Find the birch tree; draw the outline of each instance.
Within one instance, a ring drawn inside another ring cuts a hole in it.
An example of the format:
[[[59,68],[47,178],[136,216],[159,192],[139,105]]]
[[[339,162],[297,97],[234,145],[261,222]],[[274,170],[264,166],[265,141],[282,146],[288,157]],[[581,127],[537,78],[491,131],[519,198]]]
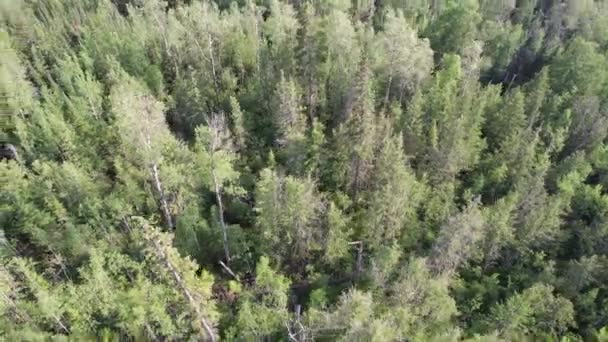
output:
[[[135,164],[147,170],[157,197],[166,228],[170,230],[174,228],[174,220],[172,216],[168,199],[163,187],[161,172],[161,167],[163,160],[163,146],[166,141],[172,139],[165,121],[162,103],[158,102],[153,96],[149,95],[141,85],[132,79],[126,78],[112,89],[110,96],[112,110],[116,117],[116,126],[122,137],[122,144],[126,153],[125,157]]]
[[[224,193],[235,195],[242,193],[242,189],[238,186],[239,174],[234,167],[237,157],[233,150],[233,144],[231,135],[224,114],[212,114],[207,121],[207,126],[199,126],[196,131],[199,163],[202,167],[203,177],[205,177],[205,173],[210,176],[204,181],[215,195],[222,237],[225,259],[228,264],[231,260],[228,237],[228,226],[225,221],[225,212]]]
[[[385,78],[385,85],[383,105],[386,111],[393,94],[400,101],[407,95],[411,95],[429,75],[433,65],[433,52],[427,39],[419,39],[416,30],[412,28],[401,12],[388,11],[385,20],[384,31],[380,32],[375,43],[377,50],[376,66]]]

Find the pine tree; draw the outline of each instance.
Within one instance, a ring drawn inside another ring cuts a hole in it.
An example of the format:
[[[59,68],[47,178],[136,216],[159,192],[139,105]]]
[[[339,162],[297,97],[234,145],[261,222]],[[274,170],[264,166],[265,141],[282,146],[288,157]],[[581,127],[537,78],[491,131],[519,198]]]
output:
[[[283,176],[271,169],[263,169],[256,187],[256,205],[255,210],[257,214],[256,223],[264,243],[262,251],[274,251],[274,255],[283,263],[290,264],[298,264],[310,255],[313,250],[318,250],[323,237],[321,230],[317,228],[320,220],[320,212],[325,204],[317,193],[315,183],[310,179],[300,179],[289,176]]]
[[[363,215],[364,219],[365,234],[372,248],[390,244],[402,238],[406,240],[415,240],[418,233],[416,229],[416,212],[422,199],[423,186],[417,182],[414,176],[407,166],[400,137],[386,137],[381,151],[376,159],[371,179],[372,184],[368,193],[367,207]]]
[[[374,99],[372,95],[370,71],[367,61],[364,57],[360,67],[357,84],[350,91],[344,109],[344,122],[337,130],[335,134],[335,143],[338,148],[337,152],[333,157],[336,164],[331,170],[336,183],[343,189],[348,191],[355,198],[359,191],[367,186],[373,161],[375,149],[377,145],[377,131],[384,121],[377,125],[374,121],[379,118],[374,114]]]

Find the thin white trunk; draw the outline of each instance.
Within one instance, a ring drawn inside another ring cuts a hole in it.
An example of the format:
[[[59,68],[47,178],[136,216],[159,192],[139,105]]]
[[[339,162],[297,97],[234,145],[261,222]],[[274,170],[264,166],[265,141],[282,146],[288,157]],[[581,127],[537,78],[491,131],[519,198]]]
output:
[[[256,40],[259,44],[259,42],[261,38],[259,32],[258,23],[258,19],[256,9],[254,8],[255,34]],[[260,47],[258,46],[256,49],[256,70],[259,76],[260,70]]]
[[[393,76],[392,71],[391,74],[389,76],[385,93],[383,108],[383,112],[387,112],[386,111],[389,105],[390,95],[390,91],[392,86]]]
[[[179,273],[168,258],[163,249],[158,242],[155,240],[152,241],[154,249],[158,257],[162,260],[169,271],[174,280],[180,289],[183,295],[186,299],[197,316],[198,319],[200,319],[202,326],[205,331],[207,335],[205,339],[214,342],[216,341],[216,337],[211,326],[204,316],[200,311],[198,304],[194,297],[190,292],[187,286],[182,279]]]
[[[213,47],[211,34],[207,34],[208,40],[208,51],[209,53],[213,79],[216,93],[217,96],[219,93],[219,89],[216,71],[216,65],[214,56],[213,51]]]
[[[166,224],[169,229],[174,229],[174,225],[169,209],[164,193],[160,179],[157,164],[153,164],[152,169],[153,177],[156,190],[160,198],[161,210],[163,214]]]
[[[229,274],[239,282],[240,282],[239,276],[235,274],[225,263],[220,260],[219,263],[225,271]]]
[[[221,193],[221,187],[217,179],[215,168],[215,164],[214,162],[212,173],[217,203],[218,201],[219,218],[222,231],[223,239],[223,244],[226,261],[228,265],[230,262],[230,256],[228,244],[227,229],[224,218],[224,211],[222,198]]]
[[[70,330],[63,324],[57,315],[53,314],[52,316],[55,321],[61,328],[65,333],[69,335],[70,334]]]
[[[353,241],[355,242],[350,242],[347,244],[353,246],[357,246],[357,256],[356,263],[354,266],[354,277],[355,279],[359,279],[359,278],[362,273],[363,263],[362,265],[363,246],[363,242],[361,241]]]
[[[309,122],[311,126],[314,121],[314,117],[315,113],[314,112],[315,108],[316,96],[315,91],[316,87],[314,83],[315,81],[311,71],[309,76],[308,79],[308,92],[307,96],[308,114]]]

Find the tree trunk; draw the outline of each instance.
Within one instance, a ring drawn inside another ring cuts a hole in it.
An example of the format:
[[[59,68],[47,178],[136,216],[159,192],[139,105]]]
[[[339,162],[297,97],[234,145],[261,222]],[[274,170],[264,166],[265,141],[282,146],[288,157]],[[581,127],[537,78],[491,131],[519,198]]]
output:
[[[215,59],[213,53],[213,45],[212,38],[210,34],[207,35],[208,39],[208,50],[210,58],[210,62],[212,70],[212,73],[216,97],[219,97],[219,87],[217,75],[216,70],[216,66]]]
[[[382,111],[385,113],[389,105],[390,96],[390,92],[392,85],[393,78],[393,74],[391,73],[388,80],[384,98],[383,109]]]
[[[207,335],[204,340],[208,340],[214,342],[216,341],[216,337],[210,324],[209,323],[200,311],[198,304],[194,297],[190,292],[187,286],[182,279],[179,273],[168,258],[163,249],[157,241],[153,240],[152,243],[157,256],[163,262],[184,296],[197,316],[198,319],[200,319],[201,324]]]
[[[224,218],[224,211],[222,198],[221,193],[221,186],[218,182],[215,170],[215,164],[214,162],[212,173],[215,191],[216,195],[216,199],[218,203],[219,218],[222,231],[223,239],[223,244],[226,261],[226,265],[230,263],[230,255],[229,251],[227,233],[227,229]]]
[[[168,229],[172,230],[175,228],[164,193],[160,179],[157,164],[152,165],[152,170],[155,188],[160,198],[161,211],[162,211],[164,218],[166,224]]]

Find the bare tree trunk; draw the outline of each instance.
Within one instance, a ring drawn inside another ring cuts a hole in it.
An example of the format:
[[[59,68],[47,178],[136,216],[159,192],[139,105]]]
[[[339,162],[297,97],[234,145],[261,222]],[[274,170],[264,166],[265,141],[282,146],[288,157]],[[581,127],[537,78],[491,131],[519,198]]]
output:
[[[223,148],[230,149],[231,147],[231,143],[229,137],[229,130],[226,124],[224,114],[214,114],[207,122],[208,126],[211,130],[212,135],[211,140],[209,143],[209,150],[211,157],[211,169],[213,184],[217,202],[219,214],[219,218],[223,237],[223,245],[227,265],[230,261],[230,256],[228,244],[228,239],[227,228],[224,217],[224,209],[222,195],[222,190],[223,184],[219,179],[216,171],[217,167],[215,158],[216,158],[215,152]]]
[[[316,101],[315,87],[313,78],[314,77],[310,76],[308,82],[309,82],[308,87],[307,102],[308,108],[307,108],[309,124],[310,124],[311,126],[314,121]]]
[[[385,92],[383,107],[383,112],[386,112],[387,109],[389,104],[390,96],[390,92],[392,84],[393,78],[393,74],[391,73],[388,80],[387,86]]]
[[[362,261],[363,253],[363,242],[360,242],[358,246],[357,253],[356,273],[355,274],[357,280],[359,279],[362,273],[362,265],[363,259]]]
[[[239,277],[224,263],[220,260],[219,263],[222,268],[230,275],[236,280],[239,282],[241,281]]]
[[[56,322],[62,329],[65,333],[69,335],[70,334],[70,330],[62,323],[58,316],[53,314],[53,318]]]
[[[357,281],[362,273],[363,263],[363,241],[355,241],[353,242],[349,242],[348,245],[355,246],[357,246],[356,249],[357,256],[356,263],[354,266],[354,275],[353,280]]]
[[[254,24],[255,31],[255,36],[257,41],[259,42],[262,37],[261,36],[259,30],[259,26],[257,13],[257,9],[254,4],[253,6],[254,6],[253,12],[254,11],[255,26]],[[258,76],[260,72],[260,49],[259,46],[256,50],[256,69]]]
[[[154,180],[154,184],[157,192],[160,198],[161,209],[168,229],[172,230],[174,229],[174,225],[169,209],[164,193],[160,179],[158,169],[158,165],[154,164],[152,167],[152,171]]]
[[[223,239],[223,244],[226,261],[228,265],[230,262],[230,256],[228,244],[227,229],[225,222],[224,215],[224,211],[222,198],[221,193],[221,187],[217,179],[215,168],[215,162],[213,162],[212,173],[215,191],[216,195],[216,199],[218,203],[219,218],[222,231]]]
[[[161,245],[155,240],[149,242],[151,242],[156,253],[160,260],[163,262],[184,296],[199,319],[204,330],[207,335],[204,340],[215,342],[216,338],[212,327],[202,313],[201,313],[197,302],[178,272],[167,256]]]
[[[209,53],[213,79],[216,92],[217,94],[218,92],[218,83],[216,71],[216,66],[215,59],[213,53],[213,49],[212,38],[210,34],[207,35],[208,39],[208,51]]]

